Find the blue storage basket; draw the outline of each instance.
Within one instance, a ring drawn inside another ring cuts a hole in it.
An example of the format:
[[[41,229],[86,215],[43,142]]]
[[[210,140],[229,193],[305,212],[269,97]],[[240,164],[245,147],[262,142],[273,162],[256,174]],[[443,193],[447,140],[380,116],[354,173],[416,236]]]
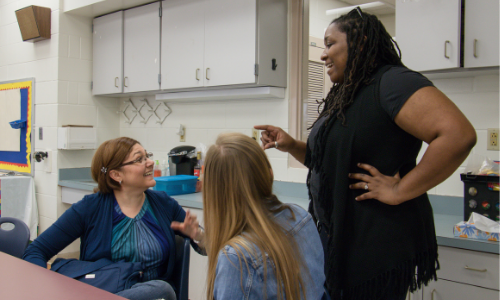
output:
[[[198,178],[197,176],[189,175],[176,175],[174,176],[169,176],[155,177],[156,184],[153,188],[153,190],[165,191],[169,196],[184,194],[195,193],[196,189],[196,185]]]
[[[18,129],[27,127],[26,126],[26,123],[28,123],[24,120],[18,120],[10,122],[9,121],[10,126],[14,129]]]

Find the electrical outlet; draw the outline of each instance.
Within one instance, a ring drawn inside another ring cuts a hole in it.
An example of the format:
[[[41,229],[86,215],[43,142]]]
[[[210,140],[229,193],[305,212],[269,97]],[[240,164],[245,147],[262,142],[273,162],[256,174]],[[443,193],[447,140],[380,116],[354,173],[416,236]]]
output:
[[[488,128],[487,133],[487,150],[500,150],[499,143],[499,129],[497,128]]]
[[[180,124],[179,127],[178,131],[177,133],[180,137],[179,141],[181,142],[185,142],[185,137],[186,129],[184,125]]]
[[[259,130],[258,130],[254,128],[252,128],[252,138],[258,142],[259,142]]]

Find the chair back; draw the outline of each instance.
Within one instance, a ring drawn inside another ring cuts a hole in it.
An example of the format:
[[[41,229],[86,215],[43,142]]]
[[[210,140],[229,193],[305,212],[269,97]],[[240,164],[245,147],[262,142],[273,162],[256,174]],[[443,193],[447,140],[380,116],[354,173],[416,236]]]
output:
[[[22,258],[25,250],[28,245],[29,241],[30,233],[28,226],[21,220],[15,218],[7,217],[0,217],[0,251],[19,258]],[[5,230],[1,228],[1,225],[5,223],[12,223],[15,227],[11,230]]]
[[[190,240],[177,235],[175,236],[176,248],[176,256],[174,268],[172,275],[172,279],[175,289],[177,292],[177,300],[188,300],[189,269],[190,259]]]

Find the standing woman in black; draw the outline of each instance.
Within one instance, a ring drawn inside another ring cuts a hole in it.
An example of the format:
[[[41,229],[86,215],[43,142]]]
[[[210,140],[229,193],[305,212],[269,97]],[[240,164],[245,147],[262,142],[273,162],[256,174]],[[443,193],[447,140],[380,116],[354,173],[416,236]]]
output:
[[[412,291],[436,278],[436,271],[439,267],[432,208],[426,192],[445,180],[461,165],[476,142],[475,130],[458,108],[424,76],[408,69],[402,64],[398,46],[375,16],[363,12],[358,8],[334,20],[325,31],[325,49],[321,57],[327,67],[329,76],[334,85],[324,101],[324,106],[311,131],[307,144],[293,138],[280,128],[268,125],[254,126],[263,131],[261,139],[264,149],[273,148],[289,153],[309,168],[307,184],[311,201],[309,211],[316,219],[325,251],[325,268],[327,287],[333,299],[361,300],[365,299],[404,300],[408,290]],[[429,145],[418,165],[416,161],[423,141]]]

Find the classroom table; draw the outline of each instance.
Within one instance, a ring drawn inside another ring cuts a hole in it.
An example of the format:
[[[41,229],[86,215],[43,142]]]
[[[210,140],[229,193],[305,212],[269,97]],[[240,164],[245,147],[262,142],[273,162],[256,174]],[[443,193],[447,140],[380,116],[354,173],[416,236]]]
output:
[[[0,299],[11,300],[91,300],[124,300],[125,298],[116,295],[49,270],[36,265],[1,252],[0,253]]]

